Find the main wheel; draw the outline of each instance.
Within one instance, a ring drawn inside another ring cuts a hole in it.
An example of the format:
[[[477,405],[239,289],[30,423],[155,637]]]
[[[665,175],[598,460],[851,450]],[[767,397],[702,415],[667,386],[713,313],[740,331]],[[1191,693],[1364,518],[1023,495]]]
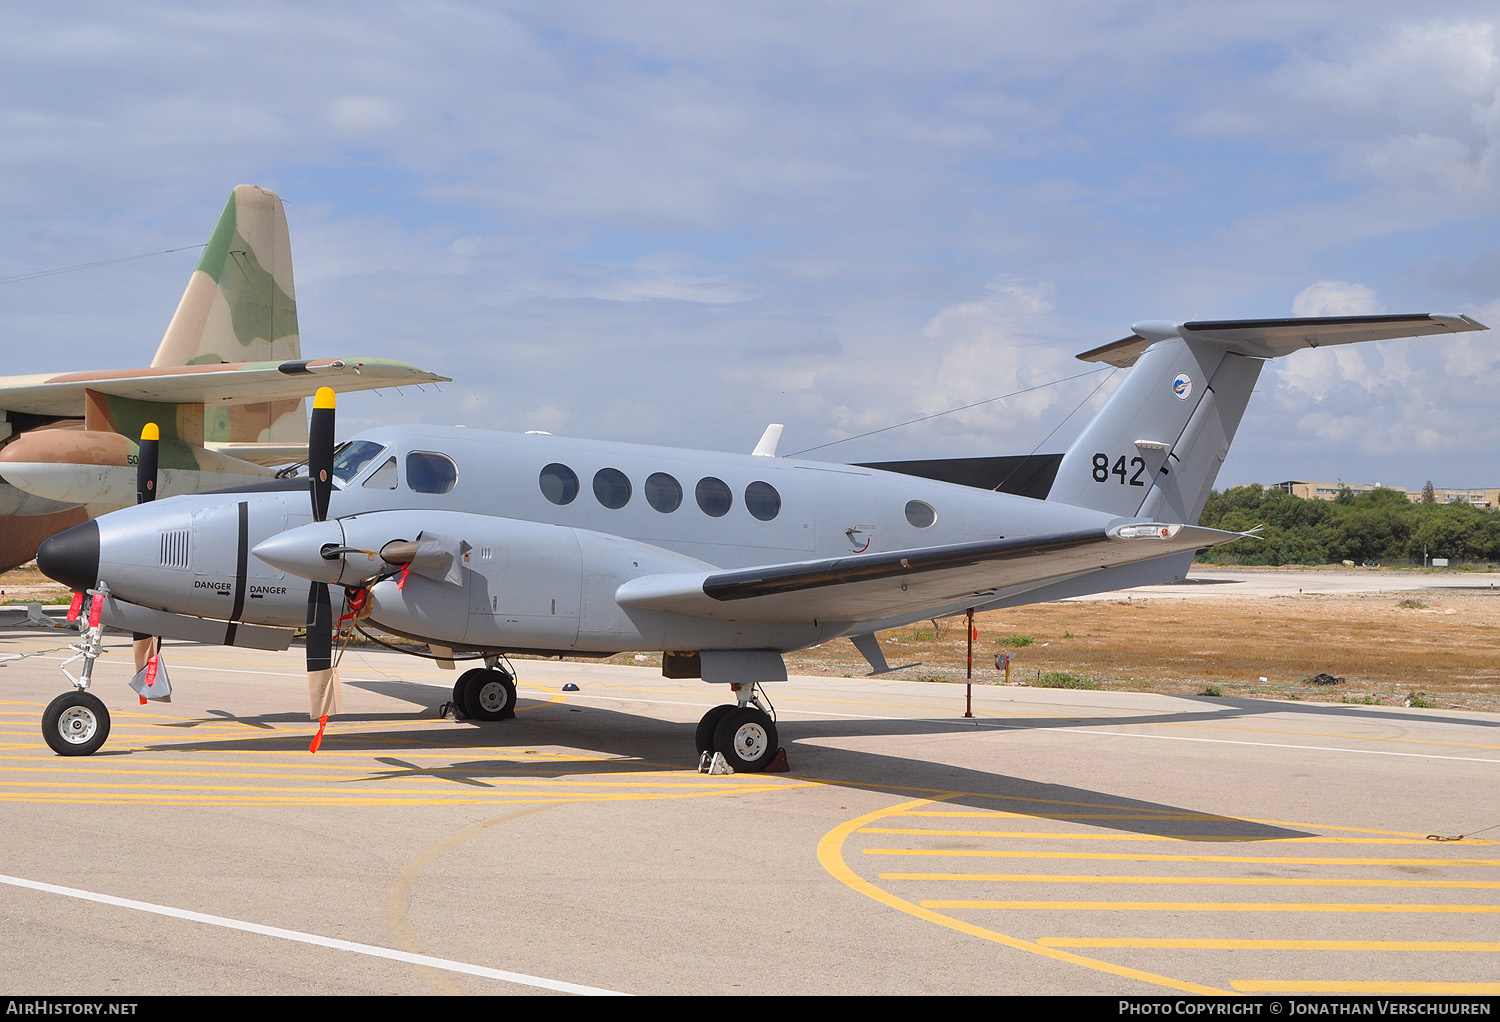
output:
[[[453,688],[452,699],[456,717],[468,716],[469,712],[467,708],[467,691],[471,685],[485,676],[489,672],[483,668],[476,668],[463,672],[456,681]]]
[[[752,706],[735,707],[720,720],[715,733],[715,751],[721,753],[730,767],[737,772],[762,772],[770,765],[779,747],[779,737],[774,723],[766,713]]]
[[[85,756],[94,753],[105,743],[110,730],[110,716],[102,701],[88,692],[74,691],[59,696],[50,703],[44,712],[42,720],[43,735],[50,748],[60,756]]]
[[[721,704],[713,707],[703,716],[697,726],[695,736],[696,750],[700,755],[706,752],[710,754],[716,751],[715,737],[718,725],[727,714],[736,709],[735,704]]]
[[[467,672],[480,675],[465,686],[463,706],[466,714],[471,718],[488,721],[514,718],[517,695],[515,683],[507,672],[497,669]]]

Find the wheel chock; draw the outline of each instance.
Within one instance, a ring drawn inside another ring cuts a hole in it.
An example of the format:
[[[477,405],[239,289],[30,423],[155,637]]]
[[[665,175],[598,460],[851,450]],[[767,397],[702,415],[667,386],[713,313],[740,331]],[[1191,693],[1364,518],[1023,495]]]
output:
[[[705,752],[700,755],[699,772],[712,775],[724,775],[733,774],[734,770],[729,766],[722,753],[717,752],[713,753],[711,759],[709,752]]]
[[[765,772],[788,772],[790,768],[784,747],[780,747],[772,761],[766,768]]]

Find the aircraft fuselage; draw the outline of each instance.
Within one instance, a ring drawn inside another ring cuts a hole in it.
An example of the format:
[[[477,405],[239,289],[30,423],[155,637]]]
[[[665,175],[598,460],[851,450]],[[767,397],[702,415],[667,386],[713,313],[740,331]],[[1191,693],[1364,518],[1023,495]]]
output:
[[[602,654],[631,649],[794,649],[871,627],[807,614],[803,620],[738,618],[731,604],[711,617],[625,607],[615,598],[622,585],[657,575],[713,571],[1107,527],[1122,520],[1108,513],[855,466],[451,427],[407,426],[373,429],[341,448],[340,482],[330,501],[327,541],[306,546],[310,557],[331,544],[377,553],[386,543],[438,534],[466,543],[457,583],[414,574],[371,587],[372,621],[390,631],[464,649]],[[163,499],[98,520],[98,572],[117,599],[170,613],[287,627],[301,626],[307,613],[307,577],[353,585],[381,570],[379,558],[354,554],[284,572],[252,552],[272,537],[289,544],[312,519],[307,490],[294,484],[285,489]],[[1094,572],[1090,591],[1181,574],[1180,556],[1167,563]],[[965,592],[880,626],[956,612],[1014,594]]]

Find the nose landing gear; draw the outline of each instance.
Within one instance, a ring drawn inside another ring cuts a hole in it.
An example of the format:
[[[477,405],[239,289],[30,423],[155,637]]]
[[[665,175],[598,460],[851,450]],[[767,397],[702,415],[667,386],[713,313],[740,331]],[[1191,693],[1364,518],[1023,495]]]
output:
[[[97,588],[87,591],[92,600],[86,621],[81,613],[84,594],[77,593],[68,618],[78,620],[82,642],[70,646],[77,653],[62,664],[62,670],[75,687],[74,691],[62,694],[49,703],[42,717],[43,738],[54,752],[64,756],[85,756],[93,754],[105,743],[110,731],[110,716],[103,702],[88,691],[95,662],[102,652],[103,627],[100,621],[103,603],[109,588],[101,581]],[[76,677],[68,671],[68,665],[80,659],[84,661],[80,675]]]
[[[63,756],[85,756],[94,753],[105,743],[110,731],[110,715],[102,702],[90,693],[80,690],[60,695],[50,703],[44,712],[42,720],[43,737],[54,752]]]

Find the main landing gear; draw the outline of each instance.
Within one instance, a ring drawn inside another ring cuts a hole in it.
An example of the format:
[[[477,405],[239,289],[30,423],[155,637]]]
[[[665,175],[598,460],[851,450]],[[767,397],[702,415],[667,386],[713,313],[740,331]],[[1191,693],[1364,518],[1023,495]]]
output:
[[[465,716],[476,720],[493,721],[514,718],[517,698],[517,690],[512,673],[499,666],[499,657],[485,657],[487,667],[471,669],[460,676],[453,689],[453,706]]]
[[[732,685],[737,704],[715,706],[704,715],[697,726],[695,739],[700,758],[722,754],[726,763],[737,773],[764,772],[771,767],[780,749],[778,732],[774,720],[763,708],[751,685]]]

